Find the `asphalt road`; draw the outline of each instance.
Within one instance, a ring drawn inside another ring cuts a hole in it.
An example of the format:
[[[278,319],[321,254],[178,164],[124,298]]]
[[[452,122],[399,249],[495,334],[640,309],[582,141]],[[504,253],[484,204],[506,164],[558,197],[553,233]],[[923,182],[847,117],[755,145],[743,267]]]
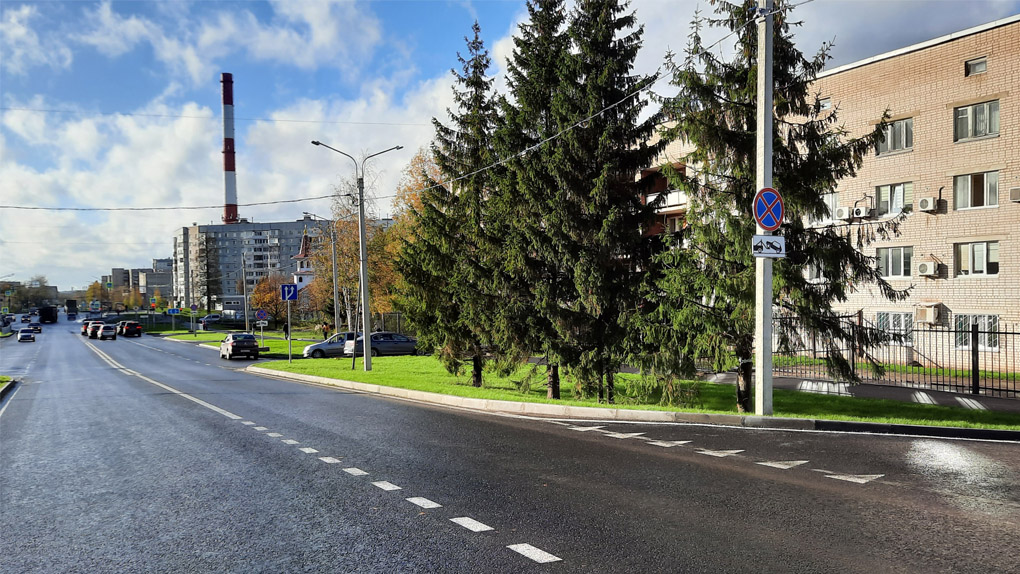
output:
[[[37,343],[0,343],[0,371],[23,381],[0,407],[0,569],[4,572],[930,572],[1020,572],[1020,444],[981,441],[743,429],[707,426],[539,420],[453,410],[250,375],[241,371],[251,361],[219,359],[215,350],[151,337],[100,342],[79,336],[77,324],[47,326]]]

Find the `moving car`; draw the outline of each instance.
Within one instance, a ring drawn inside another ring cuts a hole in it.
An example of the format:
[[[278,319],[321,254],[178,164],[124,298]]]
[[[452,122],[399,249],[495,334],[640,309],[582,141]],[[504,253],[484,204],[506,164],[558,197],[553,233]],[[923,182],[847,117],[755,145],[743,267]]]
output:
[[[84,335],[88,335],[89,333],[89,328],[92,323],[96,322],[98,321],[91,321],[87,320],[82,322],[81,330],[81,334]]]
[[[325,341],[306,346],[303,351],[302,356],[306,358],[320,358],[344,355],[347,341],[353,341],[362,335],[361,333],[349,332],[341,332],[332,336]]]
[[[247,355],[254,359],[259,359],[259,345],[254,335],[246,333],[234,333],[226,336],[220,345],[220,357],[230,360],[237,355]]]
[[[26,314],[21,316],[20,321],[22,323],[30,323],[31,321],[31,316]]]
[[[126,337],[131,336],[140,337],[142,333],[142,328],[141,324],[135,321],[124,321],[122,326],[118,327],[118,334],[122,335]]]
[[[90,339],[97,338],[99,334],[100,330],[105,324],[101,321],[94,321],[89,323],[88,330],[88,336]]]
[[[17,340],[19,342],[35,342],[35,333],[33,329],[23,328],[18,331]]]
[[[372,356],[387,355],[411,355],[416,354],[416,339],[394,332],[377,332],[371,334],[370,352]],[[354,354],[363,355],[363,336],[345,344],[344,353],[348,357]]]
[[[30,322],[27,328],[31,329],[36,333],[41,333],[42,331],[42,324],[38,322]]]
[[[117,337],[116,326],[111,324],[104,324],[99,327],[97,335],[98,340],[102,340],[107,339],[116,340]]]

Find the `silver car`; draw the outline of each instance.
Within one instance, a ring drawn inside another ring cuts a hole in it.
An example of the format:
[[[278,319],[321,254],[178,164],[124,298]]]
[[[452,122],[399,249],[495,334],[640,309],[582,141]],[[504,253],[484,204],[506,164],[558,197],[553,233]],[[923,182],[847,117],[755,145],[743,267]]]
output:
[[[303,357],[308,358],[320,358],[344,355],[344,348],[347,341],[353,341],[362,333],[346,332],[341,332],[334,335],[325,341],[318,343],[306,346],[303,351]]]

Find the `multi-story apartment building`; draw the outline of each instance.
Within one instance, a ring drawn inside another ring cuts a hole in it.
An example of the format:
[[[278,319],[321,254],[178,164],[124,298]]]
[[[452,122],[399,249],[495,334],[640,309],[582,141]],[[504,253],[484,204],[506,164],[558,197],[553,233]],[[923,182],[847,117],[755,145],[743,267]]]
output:
[[[291,258],[299,252],[305,230],[315,234],[317,227],[313,219],[307,216],[298,221],[257,223],[244,221],[234,224],[196,225],[181,228],[174,236],[173,275],[173,293],[178,305],[197,305],[202,308],[242,311],[245,292],[251,293],[258,282],[271,274],[278,273],[289,276],[295,272],[297,263]]]
[[[853,226],[871,225],[908,211],[897,235],[865,246],[865,254],[876,257],[878,268],[895,288],[910,288],[910,298],[899,302],[885,302],[874,286],[861,286],[843,307],[847,312],[862,310],[865,318],[884,328],[903,330],[922,324],[964,330],[975,324],[985,331],[1005,323],[1020,323],[1020,184],[1020,14],[820,73],[814,88],[826,104],[837,108],[840,120],[856,137],[873,130],[887,110],[890,115],[885,141],[866,159],[856,178],[841,181],[838,191],[825,199],[837,223]]]

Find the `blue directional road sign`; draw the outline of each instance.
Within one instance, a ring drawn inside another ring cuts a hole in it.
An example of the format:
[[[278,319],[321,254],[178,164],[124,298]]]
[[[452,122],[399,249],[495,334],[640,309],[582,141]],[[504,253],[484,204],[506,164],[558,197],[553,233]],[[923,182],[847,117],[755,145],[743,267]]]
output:
[[[281,287],[281,300],[285,301],[292,300],[296,301],[298,298],[297,296],[298,292],[297,285],[291,284],[282,284]]]
[[[761,228],[770,232],[777,230],[782,224],[784,216],[784,207],[782,199],[780,195],[775,189],[769,188],[762,188],[756,195],[753,202],[754,216],[756,221]]]
[[[168,307],[167,312],[169,315],[173,315],[180,314],[181,310],[178,308],[169,308]]]

